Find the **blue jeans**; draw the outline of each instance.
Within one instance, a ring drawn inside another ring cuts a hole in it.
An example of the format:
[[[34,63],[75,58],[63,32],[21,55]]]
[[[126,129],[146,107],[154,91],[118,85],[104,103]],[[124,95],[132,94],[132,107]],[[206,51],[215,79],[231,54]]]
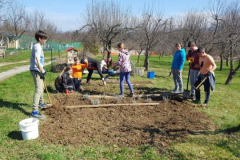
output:
[[[73,87],[74,91],[80,91],[80,87],[81,79],[75,78],[73,78],[74,89]]]
[[[207,103],[209,102],[210,96],[210,85],[208,77],[203,83],[204,87],[205,95],[205,99],[204,103],[208,104]],[[194,86],[197,87],[207,75],[205,75],[199,74],[195,83]],[[196,96],[196,100],[198,101],[201,100],[200,92],[200,88],[201,86],[197,89],[195,89]]]
[[[103,70],[102,73],[105,74],[109,74],[104,78],[108,78],[109,76],[113,76],[114,75],[114,71],[112,70]]]
[[[195,86],[194,85],[197,79],[198,73],[199,75],[199,70],[196,70],[190,69],[190,78],[191,90],[191,94],[194,95],[195,95]]]
[[[130,72],[122,72],[124,73],[120,73],[120,89],[121,93],[119,93],[123,95],[124,93],[124,78],[125,78],[131,93],[135,93],[133,91],[132,83],[131,85],[130,78]]]

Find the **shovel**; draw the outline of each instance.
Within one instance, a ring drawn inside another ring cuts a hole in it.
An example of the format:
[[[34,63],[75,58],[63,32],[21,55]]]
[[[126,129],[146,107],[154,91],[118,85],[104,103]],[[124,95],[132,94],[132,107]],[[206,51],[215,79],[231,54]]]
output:
[[[52,106],[52,103],[50,102],[52,102],[50,97],[49,94],[45,80],[43,79],[45,90],[46,90],[49,101],[49,104],[47,104],[48,107]],[[40,72],[40,74],[42,74],[42,70],[41,70],[39,61],[36,56],[37,65]]]
[[[187,83],[187,90],[184,90],[183,95],[183,99],[186,100],[187,100],[190,95],[190,91],[188,89],[189,78],[190,72],[190,67],[189,65],[189,69]]]

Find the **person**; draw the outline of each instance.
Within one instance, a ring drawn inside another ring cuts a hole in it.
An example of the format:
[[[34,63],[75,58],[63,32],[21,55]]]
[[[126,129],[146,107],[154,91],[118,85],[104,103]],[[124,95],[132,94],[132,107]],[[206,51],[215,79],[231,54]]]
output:
[[[44,53],[42,49],[41,45],[45,44],[48,37],[46,33],[40,30],[35,33],[35,38],[37,42],[32,46],[30,62],[30,71],[33,78],[34,83],[35,87],[35,92],[33,98],[33,106],[31,116],[33,117],[42,119],[46,117],[45,116],[39,113],[38,109],[41,109],[46,108],[46,104],[44,103],[44,99],[43,95],[44,91],[44,82],[46,71],[43,67],[44,65]],[[39,62],[39,66],[38,66],[38,62]],[[37,68],[40,67],[40,71],[39,68]],[[41,74],[40,72],[41,69]]]
[[[123,49],[125,48],[123,43],[119,43],[117,46],[120,53],[119,54],[118,58],[118,62],[114,64],[113,63],[113,67],[117,66],[118,64],[120,67],[120,95],[124,96],[124,79],[126,79],[126,81],[130,90],[130,96],[134,96],[134,93],[132,85],[130,81],[130,75],[131,69],[130,56],[127,50]]]
[[[74,57],[74,64],[70,67],[72,67],[72,73],[73,71],[72,75],[74,87],[74,89],[73,87],[74,91],[78,91],[81,92],[82,90],[81,85],[80,87],[82,75],[82,68],[86,68],[88,66],[88,62],[86,58],[84,61],[86,63],[82,64],[79,64],[79,59],[78,57]]]
[[[182,44],[177,42],[175,46],[177,50],[175,52],[173,58],[171,69],[172,75],[173,73],[173,78],[175,86],[175,87],[172,91],[176,93],[182,93],[183,91],[183,86],[182,75],[182,71],[185,61],[186,55],[185,50],[186,49],[182,48]]]
[[[97,71],[101,78],[104,86],[106,85],[106,81],[105,81],[102,73],[102,69],[99,61],[96,60],[89,57],[87,58],[88,64],[88,65],[87,69],[89,73],[88,74],[86,83],[90,84],[90,80],[93,72],[93,70],[97,70]],[[82,65],[84,62],[84,61],[82,58],[81,61]]]
[[[204,86],[205,96],[205,100],[203,104],[205,107],[208,103],[210,98],[210,87],[212,91],[214,91],[215,79],[214,72],[217,67],[212,56],[206,54],[205,49],[204,47],[199,47],[197,51],[197,52],[199,56],[200,71],[197,77],[196,81],[194,85],[195,87],[199,86],[201,82],[205,79],[204,83],[203,81]],[[201,104],[200,95],[200,86],[199,88],[195,88],[196,98],[196,100],[192,102],[194,102],[198,104]]]
[[[188,44],[188,48],[191,50],[189,50],[186,58],[190,63],[189,62],[190,68],[190,78],[191,90],[190,99],[191,97],[194,101],[195,99],[195,89],[194,84],[195,82],[200,69],[199,61],[199,57],[197,53],[197,49],[198,49],[195,43],[190,41]]]
[[[109,68],[107,66],[107,61],[109,64],[109,66],[112,66],[112,61],[111,57],[108,59],[102,60],[100,63],[102,69],[102,73],[104,74],[108,74],[107,75],[104,79],[106,81],[107,81],[109,76],[113,76],[116,72],[112,71],[114,70],[109,70]]]
[[[67,66],[59,75],[55,80],[55,86],[56,90],[60,92],[65,92],[68,96],[69,94],[70,93],[74,93],[74,87],[73,80],[71,76],[72,70],[71,66]]]

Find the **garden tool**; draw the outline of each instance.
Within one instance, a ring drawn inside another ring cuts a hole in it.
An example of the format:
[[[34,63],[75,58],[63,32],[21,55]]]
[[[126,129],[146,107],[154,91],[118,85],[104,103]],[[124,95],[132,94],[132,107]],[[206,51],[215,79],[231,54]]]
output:
[[[186,99],[190,96],[190,90],[188,90],[189,78],[190,72],[190,68],[194,60],[194,58],[190,57],[187,59],[189,63],[189,68],[187,82],[187,88],[188,89],[184,90],[183,95],[183,99],[187,100]]]
[[[195,89],[198,89],[202,84],[203,83],[205,82],[208,77],[207,75]]]
[[[47,106],[52,106],[52,102],[50,97],[49,94],[48,89],[47,91],[47,86],[45,80],[46,79],[43,79],[44,87],[47,93],[47,94],[49,101],[50,104],[47,104]],[[42,72],[39,61],[36,56],[37,66],[40,72],[41,75],[42,73]]]

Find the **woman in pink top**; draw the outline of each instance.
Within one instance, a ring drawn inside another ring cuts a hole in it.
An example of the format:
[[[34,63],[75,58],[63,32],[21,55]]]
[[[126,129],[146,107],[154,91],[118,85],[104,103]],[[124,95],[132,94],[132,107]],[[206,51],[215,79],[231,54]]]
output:
[[[131,69],[130,56],[127,50],[124,50],[124,45],[123,43],[119,43],[117,46],[120,53],[119,54],[118,58],[118,62],[112,65],[115,66],[119,65],[120,67],[120,91],[121,91],[120,95],[124,95],[124,78],[125,78],[130,90],[130,96],[134,96],[132,95],[134,94],[132,85],[130,81],[130,73]]]

